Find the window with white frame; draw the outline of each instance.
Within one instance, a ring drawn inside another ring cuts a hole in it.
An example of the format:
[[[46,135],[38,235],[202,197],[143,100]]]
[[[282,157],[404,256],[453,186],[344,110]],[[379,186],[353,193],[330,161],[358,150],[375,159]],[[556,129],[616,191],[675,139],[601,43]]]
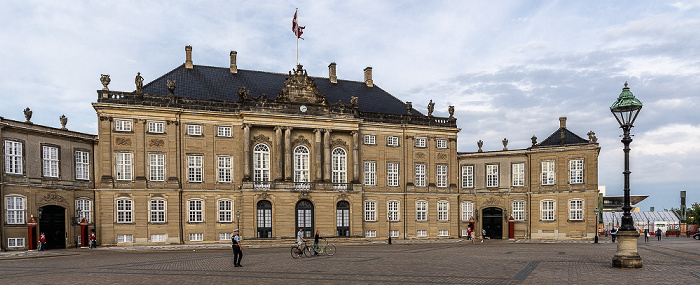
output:
[[[511,211],[513,219],[517,221],[521,221],[525,220],[525,202],[523,201],[513,201],[512,204],[512,211]]]
[[[202,182],[203,176],[203,156],[199,155],[187,155],[188,167],[188,182]]]
[[[417,201],[416,204],[416,221],[427,221],[428,207],[428,202],[426,201]]]
[[[438,230],[438,236],[441,237],[445,237],[449,236],[449,231],[447,230]]]
[[[115,154],[116,158],[116,174],[117,180],[123,181],[127,181],[132,180],[132,153],[123,153],[119,152]]]
[[[372,186],[376,185],[376,162],[372,161],[368,161],[364,162],[364,185],[367,185]]]
[[[228,183],[232,182],[232,160],[231,156],[218,156],[217,159],[217,164],[218,182],[224,183]]]
[[[436,186],[439,187],[447,187],[448,183],[448,166],[446,165],[437,165],[436,178]]]
[[[132,214],[133,206],[132,208],[133,201],[129,199],[117,199],[116,202],[116,213],[117,223],[131,223],[132,221]]]
[[[218,203],[218,210],[219,222],[232,222],[233,204],[231,200],[219,200]]]
[[[220,137],[231,137],[232,135],[232,127],[230,126],[218,126],[217,129],[217,136]]]
[[[399,221],[400,214],[399,209],[399,201],[389,201],[387,204],[387,211],[389,221]]]
[[[233,234],[231,233],[219,233],[219,240],[231,240],[233,236]]]
[[[78,219],[82,222],[83,217],[88,223],[91,222],[91,202],[89,199],[85,198],[80,198],[76,200],[76,210],[78,215]]]
[[[569,163],[570,180],[570,184],[581,184],[585,181],[583,180],[584,172],[584,161],[581,159],[577,159],[575,160],[570,160]]]
[[[365,232],[365,237],[368,238],[375,238],[376,236],[376,231],[374,230],[369,230]]]
[[[414,182],[416,187],[425,187],[426,185],[426,165],[424,164],[415,164],[415,182]]]
[[[129,243],[133,242],[133,235],[131,234],[118,234],[117,237],[117,243]]]
[[[398,187],[399,185],[399,163],[396,163],[391,162],[387,163],[387,186],[392,187]]]
[[[166,242],[167,240],[167,234],[151,234],[151,242]]]
[[[399,238],[399,230],[391,230],[390,232],[390,236],[393,238]]]
[[[554,185],[555,183],[555,162],[553,161],[545,161],[541,163],[542,171],[542,185]]]
[[[512,186],[525,186],[525,164],[523,163],[514,163],[516,164],[512,164]]]
[[[59,177],[59,151],[58,147],[48,146],[42,146],[43,176],[46,177]]]
[[[259,182],[265,182],[270,181],[270,152],[268,146],[264,144],[257,144],[254,148],[254,181]]]
[[[541,219],[544,221],[551,221],[555,220],[555,201],[551,200],[543,200],[545,201],[541,201]]]
[[[203,201],[201,200],[197,200],[193,199],[188,201],[189,208],[189,222],[203,222]]]
[[[367,145],[375,145],[376,143],[376,136],[374,135],[364,135],[364,144]]]
[[[6,140],[5,143],[5,173],[12,174],[23,174],[23,157],[22,142]]]
[[[469,221],[474,215],[474,206],[473,202],[465,201],[466,202],[462,202],[461,206],[462,210],[462,216],[461,214],[462,221]]]
[[[164,199],[153,199],[149,201],[150,207],[150,222],[153,223],[162,223],[166,222],[166,203]]]
[[[347,159],[346,152],[343,148],[338,147],[332,150],[332,183],[347,183],[347,167],[346,163]]]
[[[436,148],[441,149],[447,149],[447,140],[445,139],[437,139],[436,142]]]
[[[425,237],[429,236],[427,234],[427,230],[417,230],[417,232],[416,236],[419,237]]]
[[[569,201],[569,220],[583,220],[583,200],[575,199]]]
[[[426,147],[426,138],[420,137],[419,138],[415,138],[415,147],[424,148]]]
[[[438,221],[449,221],[449,202],[447,201],[438,201],[437,205],[438,213]]]
[[[473,188],[474,186],[474,166],[472,165],[463,165],[461,171],[462,169],[462,188]]]
[[[294,148],[294,182],[310,182],[310,167],[309,158],[310,154],[309,149],[305,146],[301,145]]]
[[[77,180],[89,180],[90,164],[89,156],[89,152],[83,151],[77,150],[79,151],[75,151],[76,171],[75,175]]]
[[[157,122],[151,121],[149,122],[148,123],[148,132],[151,133],[164,133],[164,122]]]
[[[189,240],[192,241],[203,241],[203,233],[190,233],[189,236]]]
[[[202,126],[200,125],[187,125],[187,135],[195,136],[199,136],[202,135]]]
[[[485,186],[490,187],[497,187],[499,186],[498,177],[499,173],[497,164],[488,164],[490,165],[486,165],[487,185]]]
[[[367,221],[376,221],[376,202],[374,201],[364,201],[364,220]]]
[[[398,147],[399,145],[399,137],[395,136],[387,136],[387,146],[391,146]]]
[[[6,217],[7,224],[25,224],[25,197],[19,196],[6,196]]]
[[[11,248],[23,248],[25,245],[25,239],[23,238],[8,238],[8,247]]]
[[[150,153],[149,156],[149,175],[150,181],[165,181],[165,154],[159,153]]]
[[[118,119],[114,121],[115,127],[115,131],[122,132],[128,132],[132,130],[132,122],[133,121],[129,120]]]

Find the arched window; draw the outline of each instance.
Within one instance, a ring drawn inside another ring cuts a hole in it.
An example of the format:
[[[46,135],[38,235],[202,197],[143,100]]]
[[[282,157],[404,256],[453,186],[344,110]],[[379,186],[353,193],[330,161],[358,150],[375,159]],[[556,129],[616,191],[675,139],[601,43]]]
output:
[[[349,210],[350,212],[350,206],[349,202],[345,201],[339,201],[337,204],[336,217],[337,215],[337,236],[349,236],[350,231],[350,215]]]
[[[346,167],[347,158],[346,151],[342,148],[338,147],[332,150],[332,183],[347,183],[347,165]]]
[[[272,206],[271,202],[266,200],[262,200],[257,203],[257,238],[272,238],[272,213],[271,215]]]
[[[313,204],[308,200],[304,199],[297,202],[295,209],[296,209],[296,224],[297,226],[295,230],[302,229],[304,237],[312,237],[314,232],[313,221],[313,209],[314,211]]]
[[[259,182],[266,182],[270,181],[270,151],[268,146],[264,144],[257,144],[254,148],[253,154],[254,166],[254,181]]]
[[[310,171],[309,164],[309,149],[305,146],[301,145],[294,148],[294,182],[309,182],[309,175]]]

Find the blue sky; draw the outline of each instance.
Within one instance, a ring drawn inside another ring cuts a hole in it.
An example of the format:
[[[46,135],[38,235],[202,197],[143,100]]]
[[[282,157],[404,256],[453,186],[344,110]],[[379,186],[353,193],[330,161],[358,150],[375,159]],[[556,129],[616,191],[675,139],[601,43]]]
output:
[[[599,181],[611,195],[622,195],[623,154],[619,127],[608,109],[621,91],[624,81],[645,105],[632,131],[634,138],[631,155],[632,193],[651,195],[641,206],[643,210],[678,207],[680,190],[688,190],[688,201],[700,202],[700,142],[700,118],[698,102],[700,76],[700,1],[255,1],[102,1],[84,2],[62,1],[5,1],[0,10],[0,57],[0,116],[21,121],[24,107],[34,110],[34,123],[60,127],[58,117],[64,114],[69,118],[68,129],[96,133],[96,116],[90,104],[96,100],[100,74],[111,74],[110,90],[133,91],[133,77],[140,71],[147,83],[184,62],[184,45],[192,45],[194,64],[227,67],[229,50],[238,51],[238,68],[286,73],[295,65],[295,39],[290,26],[295,7],[299,9],[299,23],[307,27],[299,46],[299,60],[312,76],[326,77],[328,63],[337,62],[340,79],[362,81],[364,67],[372,65],[375,84],[424,112],[430,99],[436,103],[435,114],[446,116],[448,105],[455,105],[459,128],[459,152],[477,151],[476,141],[484,140],[484,150],[499,150],[502,138],[508,138],[511,149],[528,147],[533,134],[542,140],[558,128],[558,116],[568,116],[568,128],[583,137],[593,129],[600,142]]]

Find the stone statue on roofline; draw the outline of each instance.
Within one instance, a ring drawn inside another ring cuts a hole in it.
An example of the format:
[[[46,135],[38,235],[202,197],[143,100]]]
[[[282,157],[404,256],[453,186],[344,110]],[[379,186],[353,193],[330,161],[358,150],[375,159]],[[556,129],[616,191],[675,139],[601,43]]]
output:
[[[535,146],[537,143],[537,138],[534,134],[531,138],[532,146]]]
[[[142,76],[140,76],[140,72],[137,72],[137,76],[135,77],[136,93],[140,94],[143,93],[143,80],[144,80]]]
[[[405,104],[407,112],[407,115],[411,115],[412,103],[413,102],[406,102]]]
[[[454,118],[454,110],[455,112],[454,106],[449,106],[448,108],[449,118],[452,119]]]
[[[352,96],[351,99],[351,104],[353,108],[357,108],[358,106],[358,97],[356,96]]]
[[[506,138],[505,137],[502,141],[503,145],[503,150],[505,151],[509,149],[507,149],[508,139]]]
[[[434,105],[435,105],[432,101],[431,99],[428,105],[428,116],[431,117],[432,117],[432,114],[434,110]]]
[[[24,117],[25,115],[26,121],[27,123],[31,123],[31,119],[33,112],[29,107],[25,108],[23,112],[24,112]]]
[[[481,140],[477,141],[478,151],[479,152],[483,152],[482,148],[483,146],[483,142],[484,141]]]
[[[176,87],[176,80],[167,80],[166,85],[171,95],[174,95],[174,91]]]
[[[595,136],[595,132],[591,131],[590,130],[587,134],[589,138],[589,143],[597,143],[597,137]]]
[[[65,130],[67,129],[66,126],[68,120],[66,116],[63,114],[59,119],[62,126],[61,130]]]

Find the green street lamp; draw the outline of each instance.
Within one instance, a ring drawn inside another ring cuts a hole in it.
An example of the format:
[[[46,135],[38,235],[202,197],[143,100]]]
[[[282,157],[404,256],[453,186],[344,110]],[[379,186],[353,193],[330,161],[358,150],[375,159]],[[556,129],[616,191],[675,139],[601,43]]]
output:
[[[392,211],[388,211],[387,219],[388,223],[388,240],[388,244],[392,244],[391,229],[391,225]]]
[[[240,211],[238,210],[237,209],[236,214],[237,227],[239,230],[240,232]]]
[[[599,236],[598,238],[599,232],[598,230],[599,224],[598,220],[599,216],[599,212],[600,212],[597,207],[594,211],[595,213],[596,218],[595,221],[595,230],[594,243],[598,243],[599,241]]]
[[[623,90],[617,99],[610,108],[611,111],[617,120],[620,126],[623,130],[623,137],[621,141],[624,145],[624,165],[625,169],[623,173],[624,177],[624,196],[623,215],[621,219],[621,225],[617,233],[617,237],[619,241],[616,254],[613,258],[612,263],[613,267],[628,268],[642,268],[643,262],[637,251],[637,242],[639,235],[634,226],[633,218],[630,213],[632,208],[630,205],[630,183],[629,178],[630,174],[629,165],[629,160],[630,144],[632,140],[630,132],[634,122],[643,106],[642,102],[635,98],[628,86],[627,82],[625,82]]]

